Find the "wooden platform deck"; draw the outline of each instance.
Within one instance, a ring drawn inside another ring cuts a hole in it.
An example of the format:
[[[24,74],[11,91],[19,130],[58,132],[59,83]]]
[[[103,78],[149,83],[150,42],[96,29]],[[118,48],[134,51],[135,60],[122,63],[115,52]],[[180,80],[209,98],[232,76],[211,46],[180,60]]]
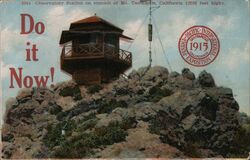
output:
[[[77,70],[92,68],[106,68],[111,70],[115,70],[118,72],[123,72],[130,68],[132,65],[132,56],[131,52],[116,48],[107,44],[102,45],[94,44],[85,44],[83,45],[79,45],[78,49],[74,51],[73,52],[72,46],[68,45],[63,47],[61,55],[61,69],[71,74],[74,74],[74,71]]]

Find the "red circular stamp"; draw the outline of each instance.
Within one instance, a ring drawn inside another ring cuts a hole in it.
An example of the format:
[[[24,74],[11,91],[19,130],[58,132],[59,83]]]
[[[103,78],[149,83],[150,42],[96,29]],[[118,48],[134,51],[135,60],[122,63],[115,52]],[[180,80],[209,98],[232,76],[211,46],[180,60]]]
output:
[[[179,51],[182,57],[188,64],[199,67],[205,66],[211,63],[215,60],[219,53],[220,49],[220,43],[218,38],[216,34],[209,28],[205,26],[193,26],[185,31],[180,37],[178,45]]]

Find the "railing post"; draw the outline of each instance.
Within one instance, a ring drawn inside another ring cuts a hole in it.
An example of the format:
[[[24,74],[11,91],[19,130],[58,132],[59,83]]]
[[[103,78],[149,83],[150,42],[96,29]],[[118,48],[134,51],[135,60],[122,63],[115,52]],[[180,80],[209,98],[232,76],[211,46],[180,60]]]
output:
[[[102,48],[102,53],[105,57],[104,45],[104,41],[103,39]]]

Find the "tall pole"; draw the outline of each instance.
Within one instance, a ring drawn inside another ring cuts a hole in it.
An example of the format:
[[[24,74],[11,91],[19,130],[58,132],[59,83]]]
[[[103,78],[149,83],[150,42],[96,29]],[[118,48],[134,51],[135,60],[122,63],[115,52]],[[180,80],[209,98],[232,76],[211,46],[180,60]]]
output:
[[[152,46],[151,47],[152,43],[152,36],[153,32],[152,21],[152,0],[150,0],[150,6],[149,10],[150,10],[149,14],[149,18],[148,33],[149,47],[149,67],[151,67],[152,63],[152,50],[151,52]]]

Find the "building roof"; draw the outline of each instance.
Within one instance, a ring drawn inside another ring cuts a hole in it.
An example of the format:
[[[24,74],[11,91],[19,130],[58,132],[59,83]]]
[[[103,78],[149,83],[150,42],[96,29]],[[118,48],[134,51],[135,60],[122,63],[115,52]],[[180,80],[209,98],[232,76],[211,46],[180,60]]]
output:
[[[72,23],[71,22],[70,29],[68,30],[62,31],[62,33],[61,38],[59,43],[62,44],[63,44],[72,40],[74,37],[79,36],[83,36],[87,34],[94,33],[107,33],[118,34],[121,39],[122,40],[129,41],[133,40],[133,39],[129,37],[122,34],[123,33],[123,29],[122,29],[103,19],[95,15],[87,18],[76,21]]]
[[[102,23],[115,28],[122,31],[124,30],[107,21],[95,15],[93,16],[79,20],[72,23],[71,23],[72,25],[77,24],[83,24],[98,23]]]

